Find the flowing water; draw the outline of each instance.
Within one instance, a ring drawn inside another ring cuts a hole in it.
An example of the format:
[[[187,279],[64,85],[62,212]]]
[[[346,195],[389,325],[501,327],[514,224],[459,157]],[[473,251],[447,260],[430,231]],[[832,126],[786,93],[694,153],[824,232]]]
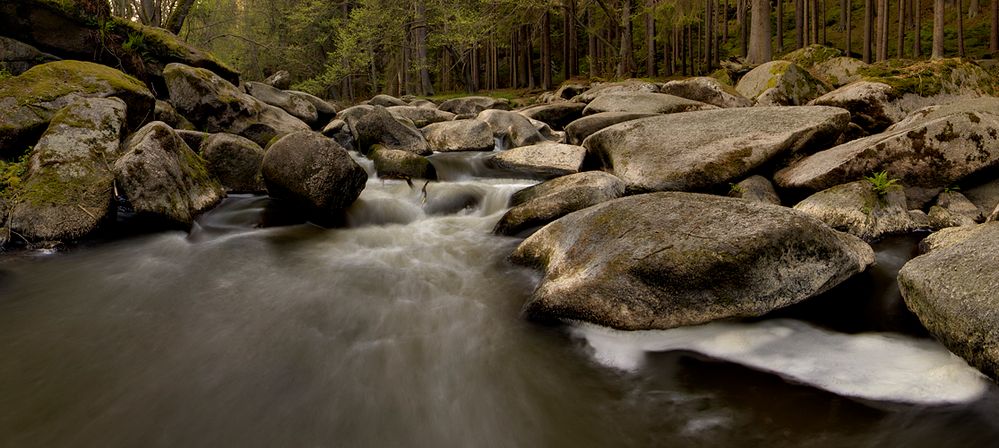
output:
[[[624,333],[582,324],[545,326],[521,320],[518,311],[538,281],[537,274],[505,261],[520,240],[489,235],[512,193],[533,181],[477,177],[490,174],[474,156],[450,156],[435,162],[448,181],[423,186],[373,179],[336,230],[288,221],[266,197],[234,196],[201,218],[190,233],[162,232],[51,253],[20,253],[0,259],[0,446],[198,447],[319,446],[407,447],[804,446],[989,446],[999,439],[999,396],[994,386],[923,333],[893,290],[893,274],[911,255],[913,239],[893,239],[878,246],[879,266],[823,296],[762,319],[664,331]]]

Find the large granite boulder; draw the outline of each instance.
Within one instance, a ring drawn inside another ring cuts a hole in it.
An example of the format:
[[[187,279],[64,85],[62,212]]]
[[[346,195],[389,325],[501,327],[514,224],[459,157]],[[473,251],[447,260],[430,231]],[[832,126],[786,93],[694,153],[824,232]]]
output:
[[[599,96],[607,94],[626,93],[659,93],[659,86],[651,82],[634,79],[630,79],[619,82],[597,83],[592,84],[588,90],[572,98],[575,102],[589,103]]]
[[[603,129],[616,124],[634,120],[658,115],[659,114],[644,113],[604,112],[587,116],[574,121],[565,127],[566,137],[567,143],[579,145],[589,136]]]
[[[754,102],[746,98],[732,87],[722,83],[718,79],[710,77],[694,77],[685,79],[670,81],[661,87],[661,93],[672,95],[724,108],[739,107],[750,107]]]
[[[487,123],[492,131],[494,137],[501,140],[507,148],[512,148],[537,144],[548,141],[528,118],[516,112],[493,109],[479,113],[476,119]]]
[[[524,115],[530,119],[537,120],[549,125],[552,129],[561,130],[570,123],[582,117],[583,111],[587,104],[563,101],[549,104],[543,104],[527,108],[519,111]]]
[[[811,72],[817,78],[834,87],[841,87],[863,79],[862,71],[870,65],[856,58],[841,56],[826,60],[817,64],[812,67]]]
[[[588,104],[583,111],[584,115],[590,115],[605,112],[643,113],[667,114],[692,111],[716,109],[716,106],[671,95],[656,93],[634,92],[636,93],[611,93],[600,95]]]
[[[207,70],[174,63],[167,66],[164,70],[164,77],[167,84],[171,104],[184,116],[196,125],[199,130],[212,133],[224,132],[243,136],[263,147],[274,137],[293,132],[310,130],[310,126],[277,107],[269,105],[245,93],[231,83]]]
[[[890,177],[899,179],[907,188],[907,195],[921,203],[930,200],[942,189],[952,185],[967,176],[999,165],[999,98],[978,98],[941,106],[934,106],[915,112],[882,133],[849,142],[804,158],[777,173],[775,180],[781,187],[817,190],[860,179],[873,172],[887,171]]]
[[[383,94],[379,94],[368,100],[368,104],[372,106],[381,106],[386,108],[396,106],[405,106],[408,104],[406,102],[398,98],[389,95]]]
[[[782,202],[773,185],[767,178],[759,175],[753,175],[731,186],[728,196],[743,199],[755,202],[766,203],[780,206]]]
[[[119,192],[125,196],[138,216],[153,221],[174,225],[189,226],[193,221],[194,217],[219,203],[225,196],[224,188],[209,174],[202,158],[190,148],[169,126],[161,122],[151,122],[129,137],[124,144],[126,151],[114,164],[113,169]]]
[[[979,222],[985,221],[985,217],[974,203],[973,203],[961,193],[952,191],[948,191],[940,194],[937,199],[936,203],[929,209],[928,216],[930,223],[930,227],[935,230],[939,230],[944,228],[966,226],[973,226]]]
[[[893,99],[893,88],[883,83],[863,81],[858,81],[835,90],[813,100],[808,104],[813,105],[840,107],[851,112],[851,121],[870,134],[879,133],[891,125],[900,120],[906,115]]]
[[[423,128],[422,132],[428,143],[430,149],[437,152],[474,151],[490,151],[494,149],[495,143],[492,130],[488,124],[480,120],[474,119],[465,119],[432,124]]]
[[[367,180],[367,173],[350,156],[345,149],[332,140],[314,132],[296,132],[282,137],[271,145],[265,154],[262,167],[262,171],[268,194],[272,197],[289,203],[307,213],[326,213],[345,208],[354,202],[364,188]]]
[[[804,212],[817,218],[833,228],[859,237],[867,241],[876,241],[888,235],[905,233],[914,230],[916,226],[908,212],[905,195],[901,188],[891,190],[880,196],[872,189],[872,185],[867,179],[833,187],[814,194],[795,205],[794,209]]]
[[[383,106],[374,106],[374,108],[360,116],[352,125],[358,144],[358,150],[366,154],[373,145],[379,144],[391,149],[402,150],[421,155],[428,155],[432,153],[426,140],[420,130],[407,125],[393,117],[391,113]]]
[[[10,214],[10,228],[29,241],[59,241],[76,239],[92,232],[113,215],[113,187],[114,177],[108,167],[108,162],[116,159],[120,154],[120,139],[125,128],[126,105],[118,98],[81,98],[56,112],[49,126],[35,146],[27,165],[26,180],[17,188],[15,204]]]
[[[0,70],[4,70],[13,75],[18,75],[37,65],[60,60],[60,58],[40,51],[32,46],[10,38],[0,36]]]
[[[421,128],[434,123],[444,122],[454,120],[455,114],[435,109],[408,105],[406,106],[396,106],[388,107],[387,110],[397,119],[401,118],[411,120],[416,127]]]
[[[848,123],[850,113],[840,108],[805,106],[801,107],[762,107],[714,110],[665,115],[627,122],[607,128],[587,138],[582,145],[588,149],[585,167],[601,168],[614,174],[626,182],[630,193],[670,190],[681,191],[705,190],[731,183],[772,159],[792,154],[804,148],[811,148],[835,139]]]
[[[580,146],[554,143],[542,143],[534,145],[519,147],[504,151],[494,155],[486,160],[486,165],[492,168],[526,174],[532,177],[547,179],[577,173],[583,161],[586,150]]]
[[[437,180],[436,169],[427,158],[410,152],[401,150],[389,149],[381,145],[375,145],[370,153],[377,175],[382,178],[393,179],[422,179]]]
[[[452,113],[463,118],[471,118],[486,110],[496,109],[501,110],[510,110],[510,104],[508,100],[487,97],[475,96],[457,98],[445,101],[438,106],[439,110]]]
[[[804,105],[810,101],[824,94],[829,92],[829,88],[801,67],[791,62],[778,60],[765,63],[755,68],[741,78],[736,87],[737,91],[745,97],[755,101],[758,106],[783,106]]]
[[[305,92],[290,90],[283,91],[289,95],[290,95],[306,101],[312,104],[316,109],[318,116],[317,124],[327,123],[335,117],[337,113],[336,107],[332,104],[320,98]]]
[[[950,350],[995,380],[999,380],[999,334],[996,330],[999,324],[999,269],[999,223],[991,222],[956,232],[961,236],[935,245],[933,251],[910,260],[898,273],[898,283],[906,305],[915,314],[930,333]]]
[[[570,213],[623,196],[625,191],[624,183],[613,175],[599,171],[590,171],[560,177],[519,191],[511,197],[510,204],[512,208],[503,215],[494,228],[494,233],[501,235],[516,235],[534,228],[540,227]]]
[[[544,278],[524,307],[524,314],[533,318],[578,320],[624,330],[664,329],[705,323],[720,319],[758,316],[804,300],[828,290],[874,263],[873,249],[858,238],[833,230],[816,219],[791,209],[732,198],[689,193],[663,192],[616,199],[570,214],[546,226],[525,240],[512,255],[512,261],[544,271]]]
[[[780,60],[789,61],[801,67],[809,68],[832,59],[842,56],[842,51],[836,48],[817,44],[813,44],[792,51],[779,58]]]
[[[87,62],[73,61],[58,61],[36,66],[20,75],[0,83],[0,157],[15,157],[23,153],[27,147],[34,144],[45,130],[54,114],[64,107],[82,98],[97,98],[118,97],[126,103],[129,128],[136,129],[153,117],[155,99],[147,87],[138,80],[112,68]]]
[[[208,172],[219,181],[227,192],[238,193],[256,193],[265,191],[261,170],[264,151],[260,146],[246,138],[226,133],[216,133],[206,138],[200,146],[200,153],[205,161]]]
[[[309,125],[314,125],[318,122],[319,114],[314,104],[306,98],[296,95],[291,94],[267,84],[252,81],[243,84],[246,93],[269,105],[277,107],[285,111]]]
[[[886,61],[873,64],[860,70],[864,80],[889,84],[892,88],[892,95],[900,108],[907,113],[929,106],[949,103],[977,97],[999,94],[999,80],[976,63],[969,61],[955,58],[919,61],[907,66],[900,65],[895,61]]]

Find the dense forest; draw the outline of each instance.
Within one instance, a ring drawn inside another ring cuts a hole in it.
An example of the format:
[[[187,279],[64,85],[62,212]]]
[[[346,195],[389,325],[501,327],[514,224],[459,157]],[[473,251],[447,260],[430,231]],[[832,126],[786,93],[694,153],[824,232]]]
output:
[[[112,13],[173,30],[195,45],[205,47],[240,69],[248,79],[262,78],[281,68],[292,73],[299,88],[328,97],[348,99],[377,92],[427,95],[436,92],[512,88],[552,88],[555,83],[575,77],[612,78],[709,74],[727,60],[741,58],[750,63],[764,62],[779,54],[812,44],[825,44],[868,62],[897,58],[955,57],[988,58],[999,50],[997,1],[984,0],[776,0],[541,0],[523,1],[501,0],[337,0],[112,0]]]

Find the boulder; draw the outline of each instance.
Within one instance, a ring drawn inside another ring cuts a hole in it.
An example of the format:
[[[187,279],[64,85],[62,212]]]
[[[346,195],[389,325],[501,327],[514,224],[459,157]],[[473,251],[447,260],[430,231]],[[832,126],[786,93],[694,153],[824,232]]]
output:
[[[264,83],[254,82],[253,81],[244,83],[243,87],[248,94],[269,105],[277,107],[308,124],[313,125],[318,122],[318,111],[311,101],[298,95],[293,95]]]
[[[153,117],[154,121],[161,121],[173,128],[177,130],[182,130],[195,131],[196,129],[193,124],[177,112],[175,108],[168,102],[156,99]]]
[[[321,133],[326,136],[333,139],[344,148],[348,150],[356,150],[354,143],[355,141],[354,136],[346,122],[340,119],[333,119],[322,129]]]
[[[375,169],[379,177],[393,179],[409,179],[414,178],[432,180],[437,180],[436,170],[427,158],[407,151],[389,149],[381,145],[376,145],[372,148],[371,155]]]
[[[661,93],[688,99],[724,108],[739,107],[750,107],[754,102],[746,98],[732,87],[721,82],[715,78],[709,77],[694,77],[680,80],[668,81],[661,89]]]
[[[529,107],[519,112],[530,119],[543,122],[556,130],[562,130],[570,123],[582,117],[582,113],[587,104],[563,101],[558,103],[545,104]]]
[[[888,235],[904,233],[915,230],[916,226],[908,213],[905,195],[901,189],[892,190],[881,196],[875,193],[870,182],[863,180],[833,187],[814,194],[795,205],[794,209],[804,212],[817,218],[836,230],[844,231],[868,241],[876,241]]]
[[[431,101],[424,99],[415,99],[409,102],[409,105],[415,107],[428,108],[432,109],[436,109],[439,107]]]
[[[614,199],[565,216],[528,237],[512,255],[513,262],[542,270],[545,276],[523,309],[528,318],[578,320],[623,330],[651,330],[701,324],[720,319],[759,316],[825,292],[874,263],[873,249],[858,238],[833,230],[814,218],[791,209],[725,197],[688,193],[664,192]]]
[[[776,205],[781,205],[782,203],[771,182],[763,176],[753,175],[733,185],[729,192],[729,196],[743,199],[755,202],[766,203]]]
[[[32,46],[10,38],[0,36],[0,70],[4,70],[13,75],[18,75],[37,65],[60,60],[60,58],[40,51]]]
[[[291,84],[291,74],[285,70],[279,70],[268,77],[262,82],[265,84],[281,90],[286,90],[290,88]]]
[[[518,113],[509,111],[492,109],[478,113],[477,119],[488,124],[494,137],[503,142],[506,148],[512,148],[537,144],[548,141],[538,130],[528,118]]]
[[[282,137],[270,146],[265,154],[262,167],[263,176],[269,196],[290,203],[308,213],[325,213],[346,208],[355,201],[365,187],[367,175],[363,168],[358,165],[342,147],[332,140],[314,132],[296,132]]]
[[[586,149],[580,146],[554,143],[544,143],[535,145],[525,146],[503,151],[487,159],[485,164],[492,168],[527,174],[533,177],[547,179],[577,173],[583,161]]]
[[[660,114],[667,114],[703,110],[716,109],[716,107],[697,101],[690,100],[676,96],[657,93],[634,92],[636,93],[614,93],[602,94],[589,103],[583,111],[584,115],[590,115],[603,112],[645,113]]]
[[[390,149],[404,150],[419,155],[428,155],[432,153],[425,138],[419,130],[406,125],[394,118],[384,106],[375,106],[370,111],[360,116],[352,126],[358,142],[358,150],[366,154],[374,144],[380,144]]]
[[[985,221],[985,217],[974,203],[969,200],[962,194],[957,192],[948,191],[940,194],[937,199],[936,204],[931,207],[928,214],[931,229],[937,230],[950,227],[973,226],[977,223]]]
[[[599,171],[589,171],[560,177],[519,191],[512,196],[511,203],[512,208],[503,215],[493,230],[496,235],[516,235],[547,224],[570,213],[623,196],[625,188],[624,183],[613,175]]]
[[[555,131],[546,123],[529,117],[528,119],[542,137],[548,141],[558,143],[564,143],[566,134],[562,131]]]
[[[475,96],[470,96],[448,100],[440,104],[438,108],[443,111],[453,113],[463,118],[470,118],[479,114],[480,112],[493,109],[506,110],[510,110],[510,104],[508,100],[487,97]]]
[[[779,60],[765,63],[755,68],[741,78],[736,87],[737,91],[745,97],[755,101],[758,106],[782,106],[803,105],[820,96],[829,92],[829,88],[802,68],[792,62]]]
[[[169,126],[161,122],[152,122],[141,129],[127,139],[124,145],[126,152],[112,166],[120,193],[126,197],[137,215],[146,219],[173,225],[189,226],[193,221],[194,217],[219,203],[225,195],[223,188],[208,172],[202,159]]]
[[[464,119],[432,124],[423,128],[422,132],[426,139],[431,150],[438,152],[471,151],[492,151],[496,145],[491,129],[487,123],[476,119]]]
[[[264,152],[257,144],[243,137],[225,133],[216,133],[207,138],[200,147],[200,152],[205,162],[208,172],[218,180],[227,192],[238,193],[256,193],[265,191],[261,172],[261,168]]]
[[[200,148],[205,139],[212,135],[206,132],[186,130],[181,129],[179,130],[175,130],[175,133],[184,140],[187,145],[191,148]]]
[[[726,185],[738,179],[772,159],[793,154],[804,148],[810,148],[835,139],[848,123],[849,112],[837,108],[813,106],[796,107],[762,107],[713,110],[658,116],[618,124],[591,135],[582,144],[588,149],[584,167],[607,170],[624,180],[631,193],[670,190],[683,191],[704,190]]]
[[[642,118],[652,117],[659,114],[642,113],[605,112],[586,116],[574,121],[565,127],[567,143],[579,145],[589,136],[603,129],[611,126],[617,124]]]
[[[886,171],[890,177],[899,179],[906,186],[910,201],[916,196],[920,203],[933,198],[942,188],[953,185],[966,176],[999,165],[999,98],[980,98],[942,106],[929,107],[916,112],[889,128],[883,133],[852,141],[804,158],[777,173],[775,180],[781,187],[817,190],[860,179],[873,172]],[[920,189],[929,192],[920,197]]]
[[[368,101],[368,105],[375,106],[389,107],[398,106],[407,106],[408,104],[404,101],[400,99],[384,94],[380,94],[375,96]]]
[[[68,60],[93,61],[107,66],[120,67],[123,71],[152,85],[159,91],[165,91],[161,72],[168,63],[181,63],[210,70],[234,84],[239,82],[239,73],[210,54],[187,43],[165,29],[143,25],[129,19],[115,17],[97,18],[85,12],[72,1],[34,0],[8,0],[0,3],[0,28],[5,35],[36,47],[40,50]]]
[[[982,216],[988,216],[999,204],[999,178],[975,185],[970,188],[962,189],[964,196],[976,205]]]
[[[557,102],[565,100],[570,100],[588,89],[587,85],[576,83],[568,82],[562,84],[557,90],[552,93],[551,102]]]
[[[802,67],[809,68],[832,59],[843,56],[839,49],[818,44],[813,44],[790,52],[778,59],[788,61]]]
[[[56,112],[52,117],[51,123],[32,151],[27,167],[26,180],[17,188],[15,205],[10,215],[10,228],[31,242],[73,240],[91,233],[101,224],[113,216],[113,187],[114,177],[108,167],[108,162],[116,159],[120,154],[120,140],[126,123],[126,104],[118,98],[81,98]]]
[[[585,103],[589,103],[599,96],[604,94],[625,93],[659,93],[659,86],[655,83],[633,79],[620,82],[600,83],[593,83],[590,88],[584,92],[572,98],[572,101]]]
[[[129,129],[135,129],[152,118],[155,100],[151,92],[140,81],[112,68],[87,62],[73,61],[56,61],[36,66],[18,76],[0,82],[0,157],[11,158],[21,155],[28,146],[34,145],[45,130],[54,114],[64,107],[82,98],[97,98],[118,97],[126,103]]]
[[[882,83],[863,81],[858,81],[835,90],[813,100],[808,104],[813,105],[839,107],[851,112],[851,121],[869,134],[881,133],[888,127],[905,117],[905,113],[901,109],[892,99],[892,88],[886,84]]]
[[[243,92],[231,83],[207,70],[179,64],[170,64],[163,70],[169,93],[170,101],[178,112],[195,124],[200,130],[212,133],[226,132],[246,137],[263,147],[274,137],[288,133],[309,130],[308,125],[279,108],[267,104]]]
[[[285,93],[292,96],[311,103],[316,109],[318,117],[317,124],[327,123],[336,116],[337,112],[336,107],[327,101],[305,92],[290,90],[284,90]]]
[[[435,109],[413,106],[394,106],[386,108],[396,119],[407,119],[413,122],[415,127],[422,128],[430,124],[455,120],[455,115],[451,113],[442,111]]]
[[[841,87],[863,79],[862,70],[870,65],[854,58],[841,56],[832,58],[817,64],[812,67],[811,72],[815,77],[834,87]]]
[[[964,359],[994,380],[999,379],[999,333],[995,332],[999,324],[999,272],[996,267],[999,262],[999,223],[987,223],[975,227],[970,231],[961,231],[962,236],[906,263],[898,273],[898,283],[906,305],[919,319],[925,328],[951,351]]]
[[[908,66],[901,66],[895,61],[878,62],[860,70],[864,80],[888,84],[893,88],[892,95],[900,108],[907,113],[929,106],[949,103],[977,97],[994,95],[998,93],[999,80],[975,63],[955,58],[920,61]]]

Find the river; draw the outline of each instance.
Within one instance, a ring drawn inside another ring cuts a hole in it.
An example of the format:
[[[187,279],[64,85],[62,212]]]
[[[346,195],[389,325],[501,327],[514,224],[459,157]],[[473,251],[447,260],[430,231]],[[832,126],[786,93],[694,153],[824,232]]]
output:
[[[479,156],[435,157],[443,182],[423,185],[371,178],[359,201],[345,214],[343,227],[330,229],[288,220],[266,196],[233,196],[199,219],[191,232],[166,231],[78,246],[61,252],[20,252],[0,257],[0,446],[159,447],[592,447],[625,446],[738,447],[989,446],[999,439],[999,395],[995,386],[928,337],[904,308],[893,282],[894,272],[912,255],[915,239],[894,238],[877,245],[879,266],[819,298],[760,319],[662,331],[625,333],[577,323],[553,326],[523,321],[518,312],[540,277],[505,260],[520,240],[490,235],[511,194],[534,181],[490,177]]]

